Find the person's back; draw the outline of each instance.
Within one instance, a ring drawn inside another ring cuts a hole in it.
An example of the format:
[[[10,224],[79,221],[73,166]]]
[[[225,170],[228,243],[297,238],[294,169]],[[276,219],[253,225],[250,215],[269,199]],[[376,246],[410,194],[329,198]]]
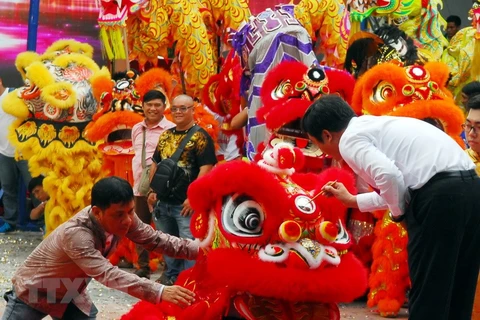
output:
[[[472,163],[458,144],[444,132],[430,124],[420,120],[404,117],[390,117],[360,116],[352,119],[340,140],[340,151],[344,157],[342,150],[350,150],[353,146],[370,141],[390,159],[395,159],[394,164],[403,174],[406,186],[415,189],[420,188],[426,181],[437,173],[446,171],[463,170],[472,168]],[[350,164],[349,158],[356,157],[350,154],[344,159]],[[362,178],[367,178],[367,182],[372,183],[371,179],[362,175]],[[459,169],[459,163],[463,164]]]
[[[452,320],[470,320],[480,263],[480,179],[476,174],[473,163],[452,138],[430,124],[410,118],[361,116],[357,118],[350,106],[339,97],[331,95],[319,99],[312,104],[302,120],[303,127],[313,142],[337,160],[343,159],[359,176],[373,187],[375,191],[356,195],[352,195],[343,184],[335,182],[322,188],[327,196],[334,196],[348,207],[357,208],[363,212],[388,209],[391,223],[404,221],[408,236],[407,252],[411,286],[409,297],[409,320],[435,319]]]

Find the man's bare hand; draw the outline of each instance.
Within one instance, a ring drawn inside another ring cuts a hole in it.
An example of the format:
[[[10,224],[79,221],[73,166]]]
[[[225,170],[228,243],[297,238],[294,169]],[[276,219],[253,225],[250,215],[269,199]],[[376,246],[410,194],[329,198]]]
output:
[[[194,302],[195,298],[195,294],[187,289],[177,285],[171,286],[165,286],[161,296],[162,301],[165,301],[176,304],[183,308],[190,305]]]
[[[181,216],[187,217],[193,214],[193,209],[191,207],[188,199],[186,199],[183,204],[183,207],[181,212]]]
[[[156,193],[152,192],[148,194],[147,202],[149,205],[154,206],[157,201],[157,197]]]
[[[333,196],[336,198],[346,206],[352,208],[358,208],[356,197],[349,192],[343,184],[339,182],[334,182],[336,183],[328,183],[323,187],[322,188],[322,192],[324,192],[324,195],[328,197],[329,196]]]

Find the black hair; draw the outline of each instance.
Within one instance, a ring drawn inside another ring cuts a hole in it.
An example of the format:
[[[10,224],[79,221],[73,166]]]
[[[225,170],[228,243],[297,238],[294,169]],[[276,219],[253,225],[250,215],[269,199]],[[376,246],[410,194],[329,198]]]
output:
[[[107,209],[112,204],[119,204],[117,203],[126,204],[134,199],[133,190],[131,186],[127,180],[115,176],[111,176],[102,179],[96,182],[93,187],[91,193],[91,205],[96,206],[103,210]]]
[[[406,33],[395,26],[386,24],[376,29],[374,33],[382,39],[386,45],[392,47],[392,43],[399,41],[399,39],[404,39],[407,49],[407,53],[402,57],[402,59],[406,65],[412,65],[416,63],[419,59],[418,55],[417,48],[414,43],[412,38],[409,37]]]
[[[356,115],[352,108],[340,97],[337,95],[325,95],[314,102],[308,109],[302,119],[302,127],[305,132],[314,137],[319,141],[323,142],[322,134],[323,130],[327,130],[331,132],[338,132],[346,128],[352,118],[356,117]]]
[[[144,95],[143,100],[144,103],[154,100],[159,99],[165,104],[166,102],[166,98],[164,94],[161,91],[157,90],[150,90]]]
[[[453,22],[458,28],[461,24],[461,18],[458,16],[454,15],[450,15],[446,20],[447,23]]]
[[[358,39],[351,44],[347,50],[344,65],[344,69],[357,78],[358,77],[363,65],[369,57],[374,55],[378,48],[373,38],[362,38]]]
[[[28,189],[29,193],[32,193],[34,188],[35,188],[38,186],[43,186],[43,181],[45,177],[42,175],[40,175],[36,177],[33,177],[30,181],[28,185]]]
[[[112,75],[112,79],[116,81],[123,80],[131,79],[134,80],[139,76],[139,74],[137,70],[132,68],[128,71],[116,72]]]
[[[464,86],[463,85],[462,92],[469,98],[471,98],[475,96],[476,95],[480,94],[480,82],[478,81],[474,81],[470,82]]]
[[[468,110],[472,109],[475,110],[479,110],[480,108],[480,95],[476,95],[469,99],[466,106]]]

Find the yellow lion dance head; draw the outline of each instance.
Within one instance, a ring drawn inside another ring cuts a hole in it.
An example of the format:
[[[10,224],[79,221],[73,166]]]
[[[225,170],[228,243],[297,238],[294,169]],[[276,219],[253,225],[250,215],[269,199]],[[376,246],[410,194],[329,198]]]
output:
[[[18,118],[11,128],[10,139],[21,155],[28,160],[32,176],[45,175],[44,187],[51,197],[46,209],[47,232],[52,230],[89,203],[91,188],[95,180],[101,177],[101,163],[96,146],[85,138],[84,129],[91,120],[97,109],[97,103],[94,98],[89,78],[100,69],[92,59],[93,50],[90,45],[71,40],[61,40],[54,43],[42,55],[32,52],[26,52],[19,54],[16,60],[16,66],[26,85],[6,95],[2,106],[6,112]]]

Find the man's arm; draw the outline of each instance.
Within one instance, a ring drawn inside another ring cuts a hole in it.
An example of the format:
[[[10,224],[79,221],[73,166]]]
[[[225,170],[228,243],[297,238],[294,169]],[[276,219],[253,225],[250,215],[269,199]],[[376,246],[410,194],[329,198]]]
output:
[[[195,154],[196,158],[195,160],[199,167],[199,172],[196,178],[197,179],[205,175],[212,170],[213,166],[217,163],[217,160],[215,152],[215,147],[212,139],[207,132],[199,132],[203,137],[198,139],[205,139],[207,143],[197,143],[196,148]],[[193,214],[193,210],[190,205],[188,197],[183,203],[183,207],[180,213],[181,216],[187,217]],[[200,148],[199,144],[205,146],[202,148]]]
[[[182,210],[180,213],[181,216],[183,216],[187,217],[193,214],[194,211],[193,210],[190,205],[189,200],[188,198],[184,201]],[[199,178],[205,175],[212,170],[213,166],[214,165],[203,165],[202,167],[201,165],[197,178]]]
[[[126,236],[132,241],[142,246],[147,250],[165,254],[171,257],[174,257],[182,259],[195,260],[199,251],[199,247],[197,243],[189,239],[184,239],[173,236],[154,229],[149,225],[144,223],[134,214],[132,225]]]
[[[204,165],[200,167],[199,173],[197,178],[199,178],[205,175],[211,171],[213,167],[213,165]]]
[[[230,128],[228,129],[235,130],[240,129],[244,127],[247,124],[248,120],[248,108],[245,108],[233,117],[230,123]]]
[[[93,278],[104,285],[108,287],[122,291],[137,298],[148,301],[154,304],[158,302],[163,290],[163,285],[153,282],[122,270],[117,267],[112,265],[95,247],[93,235],[86,230],[79,228],[71,228],[65,230],[64,245],[64,251],[76,265],[84,271],[87,276]]]
[[[388,209],[388,206],[384,198],[381,196],[376,192],[370,192],[366,193],[357,194],[356,199],[358,207],[359,210],[363,212],[369,212],[377,210],[381,210]]]
[[[151,182],[155,174],[157,167],[157,165],[155,161],[153,161],[150,168],[150,175],[149,179]]]
[[[45,200],[44,202],[40,203],[37,207],[33,208],[30,213],[30,219],[33,220],[37,220],[41,218],[43,216],[45,208],[46,202]]]
[[[393,159],[390,159],[378,149],[365,137],[359,135],[342,140],[340,146],[340,151],[345,162],[361,177],[365,177],[367,181],[374,181],[376,187],[380,192],[379,196],[369,193],[363,196],[362,195],[356,196],[357,204],[361,211],[371,211],[377,209],[385,209],[387,205],[391,211],[393,216],[401,216],[404,212],[406,188],[403,175],[395,164]],[[383,201],[378,198],[383,198]]]

